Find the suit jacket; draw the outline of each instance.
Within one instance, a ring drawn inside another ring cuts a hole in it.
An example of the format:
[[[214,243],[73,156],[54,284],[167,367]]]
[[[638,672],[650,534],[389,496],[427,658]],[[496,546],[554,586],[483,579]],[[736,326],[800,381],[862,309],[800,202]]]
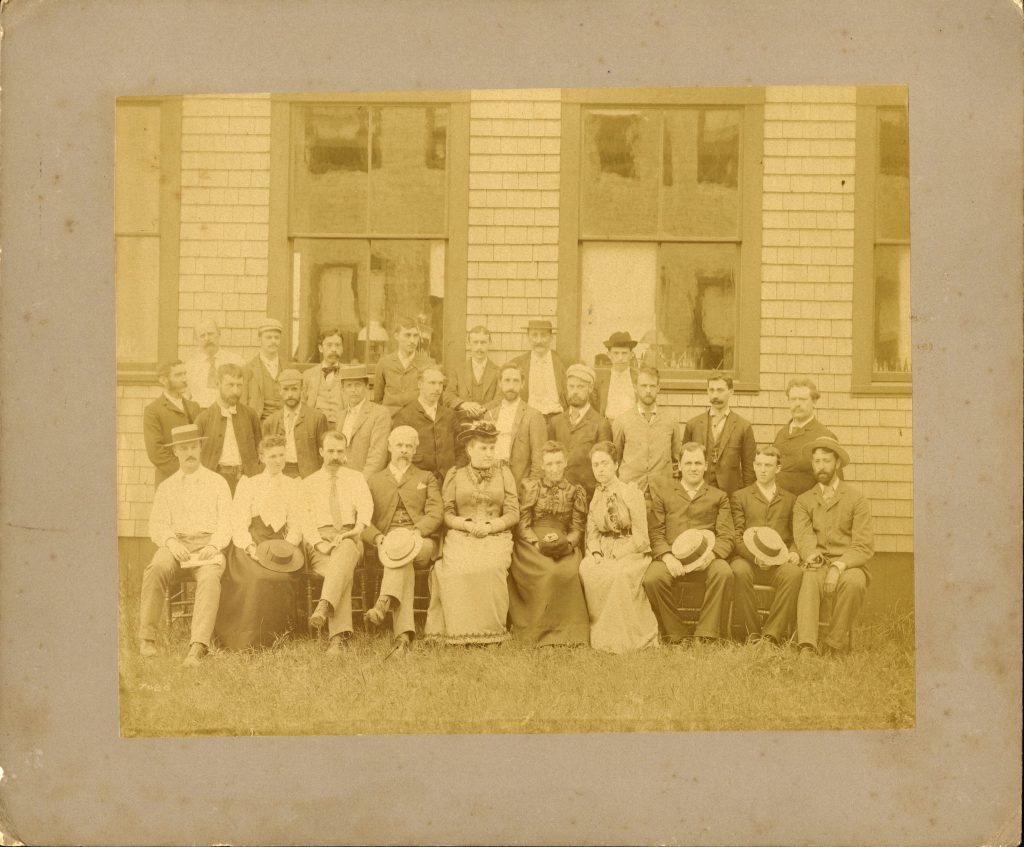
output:
[[[448,382],[444,394],[444,401],[452,408],[457,408],[459,404],[467,400],[485,405],[495,399],[498,395],[499,368],[489,357],[486,361],[480,383],[475,381],[471,360],[467,358],[448,373]]]
[[[265,420],[271,412],[264,414],[264,406],[267,395],[266,388],[270,386],[271,396],[276,399],[278,409],[281,404],[280,390],[275,379],[267,370],[259,354],[245,364],[244,369],[243,393],[240,401],[254,411],[261,420]],[[280,370],[287,368],[287,363],[281,358],[280,363]]]
[[[735,553],[753,564],[755,557],[743,542],[743,532],[750,527],[769,527],[778,532],[788,548],[793,549],[793,514],[796,498],[793,494],[776,485],[776,494],[769,503],[757,485],[753,484],[734,492],[730,498],[735,532]]]
[[[258,455],[258,448],[262,435],[259,417],[249,408],[240,402],[236,406],[236,414],[231,418],[245,476],[253,476],[264,470]],[[225,432],[225,419],[221,412],[220,403],[215,403],[200,413],[195,422],[205,439],[202,443],[200,458],[203,465],[216,472],[222,452]]]
[[[168,444],[171,437],[171,430],[175,427],[193,423],[200,412],[200,405],[189,399],[183,398],[184,411],[180,410],[163,394],[145,407],[143,419],[144,437],[148,457],[156,469],[155,480],[157,486],[179,469],[179,462]]]
[[[603,415],[606,413],[611,376],[611,370],[605,366],[595,371],[596,377],[595,391],[597,399],[597,410]],[[631,380],[635,388],[637,377],[637,368],[629,368]]]
[[[650,500],[648,526],[653,558],[659,558],[671,550],[672,544],[679,534],[688,529],[704,529],[714,531],[716,539],[714,549],[716,558],[726,559],[734,549],[735,534],[731,508],[725,493],[704,483],[699,490],[697,496],[691,501],[681,483],[669,477],[651,477],[649,488]]]
[[[781,452],[781,469],[776,478],[777,485],[798,496],[812,488],[816,483],[809,461],[802,458],[802,449],[804,445],[821,436],[835,437],[834,433],[814,418],[803,427],[791,435],[789,429],[790,423],[785,424],[776,435],[774,444]]]
[[[549,426],[552,439],[561,443],[566,447],[567,455],[566,478],[572,482],[583,486],[587,495],[588,505],[592,498],[597,484],[593,472],[589,451],[598,441],[612,441],[611,423],[593,407],[589,407],[586,413],[574,427],[570,424],[567,412],[560,413],[551,419]]]
[[[835,496],[829,504],[824,503],[818,485],[797,497],[794,509],[794,538],[801,559],[805,561],[819,553],[829,560],[841,559],[848,568],[862,567],[870,579],[867,564],[873,555],[873,526],[868,500],[857,488],[840,480]]]
[[[536,410],[528,406],[524,398],[520,398],[519,406],[513,421],[509,466],[517,483],[528,477],[539,479],[543,473],[541,448],[547,439],[547,425],[543,416]],[[502,400],[497,398],[488,405],[482,418],[496,424]]]
[[[297,461],[300,477],[304,478],[320,469],[323,461],[319,451],[322,436],[330,427],[326,417],[320,410],[300,403],[297,412],[298,416],[294,428],[294,437]],[[264,437],[271,435],[286,435],[282,409],[274,413],[262,422],[262,433]]]
[[[418,399],[403,407],[396,413],[392,421],[392,430],[402,425],[412,426],[418,433],[420,443],[412,461],[417,467],[430,471],[436,475],[439,480],[443,480],[449,469],[456,464],[456,446],[455,442],[456,426],[455,412],[439,402],[435,420],[430,420]]]
[[[387,440],[391,430],[391,416],[386,409],[366,398],[360,405],[347,452],[347,466],[362,473],[368,478],[388,465],[389,458]],[[335,429],[340,433],[351,411],[347,408],[342,408]]]
[[[302,385],[300,398],[302,403],[316,409],[317,399],[323,387],[323,373],[321,364],[314,364],[302,372]],[[340,379],[335,379],[332,389],[333,400],[340,413],[344,405],[341,394],[341,383]]]
[[[567,409],[566,388],[566,371],[567,367],[557,352],[552,349],[551,354],[554,371],[555,383],[559,401],[563,409]],[[525,401],[529,401],[529,380],[531,351],[525,353],[510,360],[509,364],[518,365],[524,375],[520,397]]]
[[[719,457],[716,464],[713,460],[714,439],[711,433],[710,412],[706,411],[688,421],[683,428],[683,444],[692,441],[705,445],[708,464],[704,480],[728,494],[755,482],[753,467],[756,448],[756,441],[750,422],[730,410],[718,442]]]
[[[401,408],[411,403],[415,403],[418,398],[418,374],[429,365],[435,365],[433,359],[423,351],[416,352],[408,368],[403,367],[396,350],[380,357],[376,365],[373,384],[373,401],[383,406],[393,415]]]
[[[372,545],[377,535],[386,534],[391,527],[398,504],[402,503],[415,527],[423,537],[436,536],[443,522],[443,503],[439,484],[434,474],[412,465],[404,474],[401,483],[397,483],[388,466],[378,471],[367,479],[374,505],[373,517],[361,536],[367,544]]]

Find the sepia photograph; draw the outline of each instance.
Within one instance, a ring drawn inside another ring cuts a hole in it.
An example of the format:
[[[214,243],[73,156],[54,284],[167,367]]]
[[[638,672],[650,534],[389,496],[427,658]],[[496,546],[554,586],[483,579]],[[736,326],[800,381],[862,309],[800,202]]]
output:
[[[123,736],[746,730],[907,729],[915,725],[909,93],[904,85],[726,87],[576,88],[121,97],[115,106],[115,205],[120,712]]]

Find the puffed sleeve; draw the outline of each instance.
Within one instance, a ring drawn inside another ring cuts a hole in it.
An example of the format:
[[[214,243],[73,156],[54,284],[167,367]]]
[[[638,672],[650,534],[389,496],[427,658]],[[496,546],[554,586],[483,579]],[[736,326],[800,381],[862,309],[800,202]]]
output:
[[[631,534],[636,552],[649,553],[651,548],[648,532],[647,513],[646,504],[643,493],[639,487],[632,483],[626,483],[621,490],[628,509],[632,526]]]
[[[578,547],[586,529],[587,502],[585,489],[580,485],[574,485],[571,503],[572,509],[570,524],[570,530],[567,534],[567,538],[571,544]]]
[[[458,509],[456,500],[457,490],[456,477],[459,469],[453,467],[446,473],[442,487],[442,498],[444,510],[444,522],[446,527],[464,530],[465,520],[458,515]]]
[[[601,549],[600,543],[601,535],[596,522],[598,514],[603,514],[605,507],[605,494],[600,490],[596,490],[591,502],[587,516],[585,554],[600,553]]]
[[[516,483],[511,470],[507,467],[502,467],[500,471],[504,490],[501,516],[493,523],[504,530],[510,530],[518,524],[520,512]]]
[[[532,478],[525,478],[520,487],[520,501],[519,536],[524,540],[530,543],[535,543],[539,540],[532,528],[534,508],[539,498],[539,482]]]

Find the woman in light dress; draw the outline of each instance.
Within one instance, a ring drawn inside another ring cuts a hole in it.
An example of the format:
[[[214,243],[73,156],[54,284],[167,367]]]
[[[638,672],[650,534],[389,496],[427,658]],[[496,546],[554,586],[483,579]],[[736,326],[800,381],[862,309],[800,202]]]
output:
[[[648,534],[646,504],[641,490],[634,484],[621,481],[617,474],[620,456],[613,442],[604,441],[596,443],[590,453],[593,471],[598,484],[591,502],[587,522],[585,555],[580,566],[580,576],[584,589],[591,623],[590,642],[595,649],[616,653],[622,653],[658,645],[658,625],[642,585],[644,575],[652,560]]]

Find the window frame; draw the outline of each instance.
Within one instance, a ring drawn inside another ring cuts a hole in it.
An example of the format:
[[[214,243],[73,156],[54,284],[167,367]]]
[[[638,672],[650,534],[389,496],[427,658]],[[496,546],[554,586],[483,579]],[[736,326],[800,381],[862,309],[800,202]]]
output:
[[[877,147],[877,117],[879,108],[905,107],[908,111],[908,137],[909,133],[909,101],[907,87],[898,85],[858,86],[856,95],[855,196],[853,294],[853,329],[851,393],[855,395],[891,395],[908,396],[912,394],[912,372],[905,376],[894,374],[888,378],[874,373],[875,297],[874,255],[877,244],[902,245],[903,240],[887,239],[882,241],[876,240],[876,179],[878,162]],[[911,237],[904,243],[910,249]],[[911,278],[911,297],[913,297],[913,282]],[[911,255],[911,276],[913,264]]]
[[[160,107],[160,169],[161,175],[158,230],[159,252],[158,307],[159,311],[156,361],[116,361],[116,379],[119,384],[153,384],[159,363],[178,356],[181,193],[182,96],[126,96],[116,98],[115,112],[120,105],[156,105]],[[119,229],[115,218],[112,246],[116,256],[117,238],[124,236],[140,235],[136,232]],[[112,140],[116,141],[116,132],[111,133]],[[114,154],[115,168],[117,151],[115,146]],[[117,282],[115,265],[115,287]]]
[[[445,277],[443,363],[459,361],[465,354],[465,321],[468,263],[469,152],[470,96],[468,91],[405,92],[355,92],[335,94],[271,94],[271,141],[267,313],[283,324],[282,350],[293,350],[291,303],[293,292],[291,238],[362,241],[438,240],[436,235],[400,233],[292,233],[290,229],[291,157],[292,113],[295,104],[347,104],[371,107],[448,105],[449,111],[447,171],[446,232],[440,237],[445,243]],[[312,363],[294,363],[301,371]]]
[[[558,350],[568,360],[580,360],[580,312],[583,293],[581,275],[580,247],[584,241],[663,243],[722,243],[724,239],[713,237],[646,238],[632,237],[582,238],[580,222],[581,178],[582,174],[583,112],[585,108],[656,108],[698,106],[742,110],[740,159],[741,197],[738,225],[740,254],[735,290],[737,326],[733,369],[722,371],[661,370],[661,390],[680,392],[705,391],[708,377],[719,372],[733,376],[735,391],[754,393],[760,391],[760,361],[763,209],[764,87],[739,88],[563,89],[561,104],[561,151],[559,259]]]

